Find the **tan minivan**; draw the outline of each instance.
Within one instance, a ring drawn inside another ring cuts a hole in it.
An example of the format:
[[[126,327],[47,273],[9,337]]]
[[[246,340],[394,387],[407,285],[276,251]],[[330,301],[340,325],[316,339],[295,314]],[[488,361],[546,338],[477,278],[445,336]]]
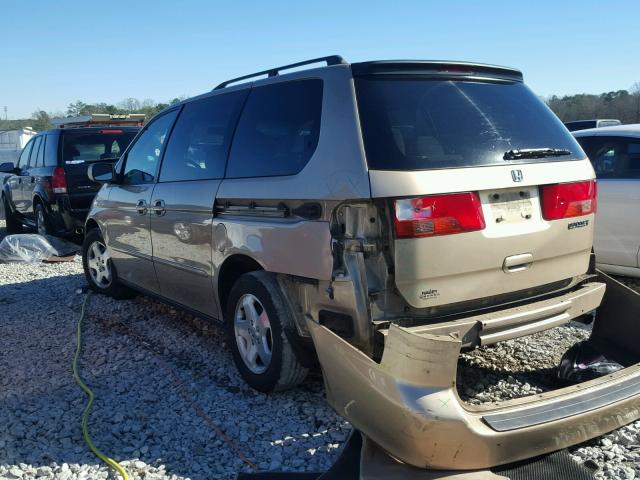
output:
[[[606,286],[589,276],[596,202],[595,172],[582,150],[555,115],[524,85],[520,71],[497,66],[441,61],[379,61],[350,64],[334,55],[226,81],[212,91],[164,110],[143,128],[114,168],[95,164],[89,176],[103,184],[87,220],[83,256],[86,276],[92,290],[118,296],[132,288],[225,324],[237,369],[251,386],[265,392],[296,386],[319,359],[330,405],[393,456],[412,465],[434,468],[480,468],[509,462],[579,442],[637,418],[637,413],[611,420],[617,403],[606,396],[596,407],[586,408],[582,390],[568,390],[482,407],[467,405],[458,398],[455,383],[459,351],[556,327],[586,314],[599,306]],[[617,382],[593,388],[616,391]],[[317,62],[327,64],[316,68],[299,68]]]

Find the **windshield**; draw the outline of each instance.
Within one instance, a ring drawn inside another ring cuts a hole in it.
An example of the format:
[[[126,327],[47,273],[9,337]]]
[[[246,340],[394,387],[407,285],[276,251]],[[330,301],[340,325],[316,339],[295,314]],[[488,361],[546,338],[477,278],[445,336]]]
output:
[[[381,79],[363,77],[355,80],[360,119],[368,165],[370,169],[389,170],[417,170],[501,164],[560,161],[586,158],[580,147],[553,112],[522,83],[497,83],[407,78],[403,79]],[[505,153],[514,150],[537,148],[568,150],[570,154],[528,158],[505,159]]]
[[[117,159],[124,151],[135,135],[135,132],[128,132],[113,129],[115,130],[109,130],[84,133],[65,133],[62,144],[63,146],[63,160],[65,164],[72,164],[105,159]]]

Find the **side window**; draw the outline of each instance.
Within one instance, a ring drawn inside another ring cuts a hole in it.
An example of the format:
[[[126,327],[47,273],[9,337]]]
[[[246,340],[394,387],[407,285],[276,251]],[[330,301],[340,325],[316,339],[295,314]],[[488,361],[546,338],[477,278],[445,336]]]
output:
[[[577,138],[590,159],[599,178],[640,178],[640,139],[627,138],[622,137],[598,136]]]
[[[122,174],[122,180],[124,184],[132,185],[150,183],[154,183],[158,165],[168,133],[177,115],[177,110],[173,110],[165,114],[151,122],[131,147],[127,153]]]
[[[218,95],[187,103],[182,109],[167,145],[160,173],[160,181],[164,182],[203,179],[214,179],[223,177],[231,139],[243,101],[247,94],[246,90],[227,94]]]
[[[48,135],[45,144],[45,149],[44,166],[52,166],[54,167],[58,165],[58,160],[57,162],[58,154],[57,156],[58,151],[57,147],[59,136],[55,135]]]
[[[231,149],[226,177],[231,178],[277,176],[298,174],[305,166],[315,151],[319,138],[321,117],[323,82],[317,79],[281,83],[254,88],[250,93],[238,124]]]
[[[624,169],[625,178],[629,178],[640,179],[640,138],[629,138],[626,144],[626,155]]]
[[[44,165],[44,156],[46,145],[46,135],[42,135],[41,140],[41,142],[37,157],[35,166],[38,167],[43,167]]]
[[[17,167],[21,169],[26,169],[28,166],[29,156],[32,149],[34,143],[34,139],[31,139],[24,148],[18,160]]]
[[[31,152],[29,164],[29,168],[34,168],[36,167],[37,159],[42,139],[42,136],[37,136],[36,138],[35,136],[33,147]]]

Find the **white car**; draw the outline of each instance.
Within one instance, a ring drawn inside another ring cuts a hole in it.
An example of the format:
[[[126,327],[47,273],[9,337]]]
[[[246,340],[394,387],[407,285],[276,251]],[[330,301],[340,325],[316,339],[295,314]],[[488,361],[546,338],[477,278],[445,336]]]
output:
[[[572,132],[591,160],[598,178],[598,210],[594,245],[598,267],[609,273],[640,277],[640,124],[632,124],[583,130]]]

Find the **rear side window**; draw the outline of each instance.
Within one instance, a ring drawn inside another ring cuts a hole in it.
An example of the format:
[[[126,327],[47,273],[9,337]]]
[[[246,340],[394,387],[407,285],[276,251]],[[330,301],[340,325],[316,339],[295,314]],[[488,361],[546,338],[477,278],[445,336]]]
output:
[[[34,144],[34,140],[32,138],[27,144],[24,148],[18,160],[17,167],[22,169],[26,169],[28,166],[30,153]]]
[[[48,135],[45,144],[45,149],[44,166],[58,166],[57,157],[57,143],[58,137],[55,135]]]
[[[43,167],[44,165],[44,156],[46,145],[46,135],[41,136],[41,142],[36,161],[36,167]]]
[[[417,170],[571,160],[584,158],[583,152],[555,115],[522,82],[498,83],[407,78],[402,79],[372,78],[356,78],[356,88],[359,113],[366,155],[369,168],[379,170]],[[534,159],[504,160],[504,154],[510,149],[548,148],[569,150],[572,154]]]
[[[308,162],[317,147],[320,131],[323,83],[321,79],[310,79],[263,86],[252,89],[247,100],[238,125],[231,149],[226,176],[228,178],[257,177],[292,175],[299,173]]]
[[[590,137],[580,137],[577,139],[589,157],[599,178],[640,179],[640,138],[615,137],[611,136],[592,136]]]
[[[37,136],[34,140],[33,146],[30,157],[29,166],[31,168],[36,168],[37,159],[41,143],[43,137],[41,136]]]
[[[223,178],[231,139],[243,101],[247,95],[247,91],[238,91],[232,93],[214,96],[188,103],[183,107],[171,135],[163,158],[160,176],[160,182]]]
[[[129,132],[117,129],[105,129],[94,132],[86,133],[64,133],[62,141],[62,159],[65,164],[76,164],[91,161],[110,159],[118,159],[121,154],[132,140],[136,132]]]

